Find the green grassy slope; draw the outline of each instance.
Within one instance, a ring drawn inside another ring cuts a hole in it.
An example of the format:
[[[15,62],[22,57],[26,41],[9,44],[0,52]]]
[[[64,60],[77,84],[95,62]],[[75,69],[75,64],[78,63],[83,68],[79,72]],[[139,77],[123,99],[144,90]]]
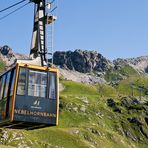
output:
[[[127,90],[119,87],[124,85],[124,81],[114,88],[110,86],[104,85],[94,86],[86,85],[69,81],[60,81],[66,87],[60,94],[60,111],[59,126],[55,127],[49,127],[33,130],[29,130],[1,129],[0,132],[0,138],[1,136],[0,144],[13,146],[18,148],[21,144],[22,147],[41,148],[46,148],[50,147],[57,148],[79,148],[96,148],[100,147],[111,148],[128,148],[137,147],[146,148],[148,144],[148,120],[147,116],[148,112],[148,107],[147,96],[143,94],[142,102],[139,102],[140,98],[139,96],[128,97],[129,94]],[[140,85],[143,83],[147,86],[147,79],[136,81],[135,79],[131,80],[137,83],[134,85]],[[118,96],[119,92],[127,97]],[[101,90],[103,93],[100,94]],[[139,95],[139,93],[135,94]]]
[[[0,73],[2,73],[4,71],[5,67],[5,61],[4,63],[1,59],[0,61]]]
[[[148,89],[148,78],[143,76],[138,76],[140,77],[130,77],[124,80],[120,81],[118,85],[116,86],[117,90],[120,93],[118,94],[128,95],[141,96],[139,95],[143,96],[147,93]]]
[[[105,77],[106,81],[114,81],[121,80],[128,77],[134,76],[138,76],[139,75],[137,71],[132,67],[129,65],[125,63],[120,64],[123,65],[119,68],[115,69],[111,69],[106,72]]]

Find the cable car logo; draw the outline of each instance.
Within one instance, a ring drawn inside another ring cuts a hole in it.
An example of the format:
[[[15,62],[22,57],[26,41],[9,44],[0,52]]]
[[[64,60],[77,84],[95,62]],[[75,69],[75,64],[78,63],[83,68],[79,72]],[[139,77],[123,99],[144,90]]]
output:
[[[40,105],[40,101],[37,100],[33,102],[34,107],[35,106],[39,106]]]
[[[40,102],[39,100],[35,100],[33,103],[33,106],[32,104],[31,108],[40,109],[41,109]]]

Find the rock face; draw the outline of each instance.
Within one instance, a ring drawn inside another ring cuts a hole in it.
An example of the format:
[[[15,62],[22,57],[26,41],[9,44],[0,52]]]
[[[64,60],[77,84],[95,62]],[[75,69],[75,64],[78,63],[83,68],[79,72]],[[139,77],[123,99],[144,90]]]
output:
[[[84,73],[89,73],[97,71],[98,72],[104,72],[108,70],[111,66],[112,65],[110,61],[105,58],[100,54],[95,51],[83,51],[79,49],[80,50],[75,50],[74,52],[70,51],[64,52],[58,52],[58,51],[54,53],[54,56],[53,60],[55,65],[59,65],[61,68],[70,69],[68,70],[73,70]]]
[[[119,63],[123,62],[128,64],[134,68],[136,70],[141,73],[148,73],[148,56],[140,56],[142,57],[132,58],[124,59],[120,59],[114,60],[114,63]]]
[[[90,84],[98,84],[96,83],[103,84],[107,82],[102,78],[91,74],[77,72],[77,71],[68,70],[62,69],[60,67],[59,72],[60,70],[60,76],[65,79],[68,80],[69,80],[81,83]]]
[[[6,46],[0,47],[0,59],[2,59],[6,64],[6,66],[9,66],[15,63],[17,59],[28,59],[28,56],[26,55],[14,53],[13,51],[9,46],[5,45]]]
[[[10,65],[14,63],[16,59],[14,54],[11,48],[5,45],[6,46],[1,47],[0,50],[0,57],[5,63],[6,61],[6,65]]]
[[[78,49],[73,52],[71,51],[64,51],[60,52],[60,51],[55,52],[53,57],[55,66],[56,65],[59,65],[60,67],[65,69],[77,71],[83,73],[89,73],[93,72],[98,73],[103,73],[109,70],[110,69],[119,69],[125,66],[126,65],[128,65],[136,70],[137,72],[142,73],[148,73],[148,56],[144,56],[135,58],[123,59],[119,59],[119,58],[113,61],[113,62],[107,59],[100,54],[95,51],[90,51],[82,50]]]
[[[126,78],[131,75],[145,73],[143,74],[148,74],[148,56],[138,57],[139,58],[123,59],[119,59],[112,61],[109,60],[104,57],[99,53],[95,51],[89,51],[77,49],[78,50],[72,51],[59,51],[55,52],[53,58],[54,64],[60,67],[60,76],[67,80],[70,80],[78,82],[90,84],[99,83],[104,83],[114,81],[119,81]],[[29,56],[21,54],[15,53],[13,52],[11,48],[6,45],[2,47],[0,47],[0,59],[4,61],[5,62],[7,67],[5,68],[9,67],[15,63],[17,59],[29,59]]]

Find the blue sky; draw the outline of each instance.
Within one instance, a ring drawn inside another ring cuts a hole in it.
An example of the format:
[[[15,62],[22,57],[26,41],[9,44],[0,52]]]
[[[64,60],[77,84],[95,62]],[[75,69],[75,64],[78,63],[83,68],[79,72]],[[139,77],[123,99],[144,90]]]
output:
[[[110,59],[132,57],[136,57],[146,55],[148,55],[148,0],[58,0],[58,7],[57,11],[58,19],[55,25],[55,43],[54,50],[73,50],[77,49],[92,50],[96,50],[104,56]],[[29,5],[12,15],[1,21],[0,22],[0,46],[7,44],[16,52],[23,53],[30,53],[30,48],[31,38],[33,23],[33,4],[29,4]],[[0,9],[2,9],[21,0],[1,0]],[[0,13],[0,17],[3,16],[4,13]]]

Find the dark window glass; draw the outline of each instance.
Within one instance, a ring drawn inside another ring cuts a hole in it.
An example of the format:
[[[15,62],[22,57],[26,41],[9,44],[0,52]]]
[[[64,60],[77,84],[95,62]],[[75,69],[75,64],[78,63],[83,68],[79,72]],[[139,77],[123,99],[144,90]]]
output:
[[[50,72],[49,75],[49,98],[52,99],[56,99],[57,95],[57,84],[56,73],[54,73]]]
[[[24,68],[20,68],[19,75],[18,83],[17,90],[17,94],[20,95],[25,95],[25,91],[26,77],[26,69]]]
[[[1,95],[2,91],[2,85],[3,81],[2,80],[2,76],[0,79],[0,101],[2,99]]]
[[[3,95],[4,87],[6,75],[4,75],[1,77],[0,84],[0,101],[2,99]]]
[[[7,97],[8,93],[9,85],[10,81],[11,71],[10,71],[7,73],[5,85],[4,98]]]
[[[29,71],[29,80],[28,91],[28,95],[31,96],[42,97],[46,97],[47,83],[47,73],[45,72],[30,70]]]
[[[16,69],[14,69],[13,68],[12,73],[13,71],[12,78],[10,89],[10,97],[13,93],[14,87],[15,77],[16,73]]]

